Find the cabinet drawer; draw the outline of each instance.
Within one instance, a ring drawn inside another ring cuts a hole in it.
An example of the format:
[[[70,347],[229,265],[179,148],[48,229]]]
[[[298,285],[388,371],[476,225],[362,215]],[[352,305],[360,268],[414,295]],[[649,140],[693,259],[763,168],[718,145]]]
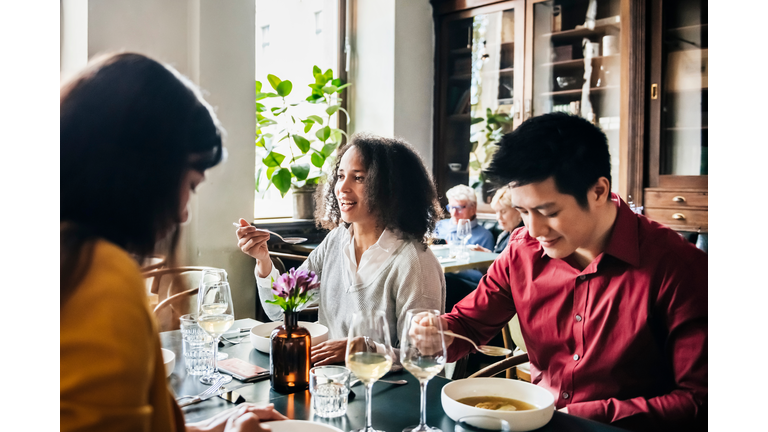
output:
[[[650,208],[646,207],[644,211],[644,215],[649,218],[677,230],[703,231],[707,231],[708,225],[708,211],[699,209],[694,210],[689,208],[672,209],[658,208]]]
[[[708,192],[704,191],[686,190],[661,190],[645,189],[644,207],[660,207],[679,208],[686,207],[708,207]]]

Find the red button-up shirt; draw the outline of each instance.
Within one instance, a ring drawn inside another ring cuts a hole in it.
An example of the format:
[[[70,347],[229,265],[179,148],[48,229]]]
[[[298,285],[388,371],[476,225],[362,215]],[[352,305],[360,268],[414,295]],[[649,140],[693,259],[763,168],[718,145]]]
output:
[[[536,239],[530,237],[525,226],[514,231],[507,247],[489,269],[476,290],[461,301],[446,316],[450,330],[467,336],[480,343],[487,343],[517,312],[530,360],[532,382],[549,390],[555,397],[557,409],[568,406],[568,413],[636,430],[695,430],[705,426],[708,382],[707,331],[707,256],[675,232],[632,211],[621,199],[614,195],[619,210],[605,251],[583,270],[570,265],[569,260],[549,258]],[[448,350],[449,361],[454,361],[466,354],[472,347],[466,342],[455,339]]]

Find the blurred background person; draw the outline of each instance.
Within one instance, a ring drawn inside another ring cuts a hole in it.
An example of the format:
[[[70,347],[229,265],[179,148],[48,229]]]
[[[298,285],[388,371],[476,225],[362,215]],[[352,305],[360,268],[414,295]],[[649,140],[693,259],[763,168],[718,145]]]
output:
[[[511,232],[517,228],[525,225],[522,222],[522,217],[518,211],[514,209],[510,197],[508,185],[497,190],[492,198],[491,205],[496,214],[497,222],[502,231],[498,236],[493,250],[490,250],[480,245],[473,245],[469,248],[474,251],[501,253],[506,247],[509,241]]]
[[[171,263],[179,224],[188,218],[187,203],[191,194],[204,179],[206,170],[218,164],[223,158],[222,130],[210,106],[203,100],[197,87],[173,69],[139,54],[123,53],[97,57],[86,68],[62,86],[60,93],[60,260],[60,427],[64,431],[260,431],[259,420],[285,419],[270,406],[261,410],[248,403],[200,423],[185,425],[182,413],[168,388],[156,324],[148,306],[144,282],[134,256],[142,259],[153,253],[157,242],[173,232]]]

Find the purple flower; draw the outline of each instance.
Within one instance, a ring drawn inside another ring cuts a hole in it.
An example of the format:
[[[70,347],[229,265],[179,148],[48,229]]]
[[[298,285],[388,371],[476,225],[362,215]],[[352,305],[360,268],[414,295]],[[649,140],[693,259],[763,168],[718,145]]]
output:
[[[319,288],[320,284],[319,279],[315,272],[302,269],[297,271],[293,267],[289,271],[279,276],[272,286],[272,292],[275,296],[284,299],[284,302],[275,302],[287,310],[289,309],[294,310],[307,302],[312,297],[309,293],[309,291]]]
[[[296,285],[299,290],[299,295],[304,294],[313,289],[319,288],[320,284],[318,276],[312,271],[300,270],[296,272],[295,271],[294,275],[296,279]],[[293,269],[290,270],[293,272]]]
[[[290,273],[285,273],[278,277],[278,279],[273,283],[273,287],[272,291],[275,296],[281,297],[286,299],[290,297],[294,294],[296,286],[296,281],[292,273],[292,268]]]

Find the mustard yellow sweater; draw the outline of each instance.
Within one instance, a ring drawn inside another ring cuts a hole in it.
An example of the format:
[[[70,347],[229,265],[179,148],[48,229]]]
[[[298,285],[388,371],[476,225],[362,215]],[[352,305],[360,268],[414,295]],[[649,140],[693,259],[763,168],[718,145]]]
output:
[[[183,416],[168,390],[156,324],[148,307],[144,284],[137,264],[123,249],[105,241],[99,241],[94,248],[93,259],[87,274],[61,311],[60,326],[60,431],[184,431]]]

